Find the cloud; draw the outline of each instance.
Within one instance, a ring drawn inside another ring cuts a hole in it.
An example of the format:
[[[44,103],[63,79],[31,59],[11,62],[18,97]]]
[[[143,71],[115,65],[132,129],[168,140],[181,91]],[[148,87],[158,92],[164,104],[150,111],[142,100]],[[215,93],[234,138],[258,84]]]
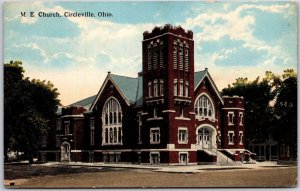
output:
[[[141,65],[142,45],[141,47],[142,34],[145,30],[149,30],[153,28],[154,24],[127,24],[115,23],[103,20],[97,20],[93,18],[66,18],[68,22],[73,24],[81,30],[76,36],[69,35],[64,38],[49,34],[53,30],[44,31],[45,35],[33,33],[31,37],[20,39],[14,39],[14,43],[19,42],[23,42],[19,45],[14,45],[21,51],[14,52],[17,54],[9,54],[5,56],[6,62],[10,59],[22,55],[20,59],[24,62],[24,66],[26,71],[25,75],[34,78],[46,79],[52,81],[59,90],[61,100],[64,105],[69,104],[81,98],[87,97],[96,94],[108,71],[116,74],[120,74],[135,77],[141,69]],[[71,11],[60,6],[56,6],[52,8],[48,8],[44,6],[42,10],[45,12],[58,12],[62,14],[67,11]],[[34,25],[39,26],[44,21],[40,20],[32,22],[30,28]],[[6,48],[6,53],[13,49]],[[63,26],[60,30],[66,30]],[[12,46],[8,42],[7,47]],[[61,20],[54,24],[59,24]],[[21,36],[20,32],[17,36]]]
[[[5,61],[23,55],[22,59],[26,71],[25,75],[34,78],[46,79],[52,81],[59,90],[62,103],[66,105],[97,93],[108,71],[117,74],[135,77],[142,68],[142,35],[144,31],[151,30],[156,26],[163,25],[159,20],[154,23],[147,21],[137,23],[114,22],[110,20],[90,18],[65,18],[52,25],[41,18],[33,21],[21,21],[12,14],[5,14],[5,23],[6,27],[5,38]],[[285,12],[292,9],[289,3],[276,5],[239,4],[235,7],[231,4],[226,3],[217,10],[206,10],[204,6],[193,17],[189,14],[184,16],[191,16],[179,24],[184,28],[194,31],[195,51],[195,71],[201,70],[207,67],[220,90],[233,82],[239,77],[247,77],[254,80],[258,75],[263,75],[266,70],[270,70],[281,74],[283,66],[279,63],[296,67],[295,59],[281,45],[286,43],[285,47],[291,47],[293,40],[286,42],[286,36],[281,36],[275,43],[269,43],[255,36],[255,30],[259,20],[255,11],[266,12],[270,14],[278,14],[286,19]],[[46,12],[57,12],[61,13],[74,11],[55,4],[39,3],[40,8],[31,10],[42,10]],[[9,23],[16,24],[30,28],[38,27],[45,28],[43,24],[50,25],[46,29],[31,32],[27,29],[22,35],[23,28],[13,28]],[[194,10],[193,15],[198,7],[189,7],[188,11]],[[61,33],[55,32],[54,27],[59,25],[58,29]],[[176,23],[176,17],[169,22]],[[22,6],[18,6],[16,11],[20,11]],[[158,11],[154,9],[153,16]],[[26,7],[27,10],[35,7]],[[9,11],[13,11],[10,6]],[[158,18],[163,18],[161,14]]]

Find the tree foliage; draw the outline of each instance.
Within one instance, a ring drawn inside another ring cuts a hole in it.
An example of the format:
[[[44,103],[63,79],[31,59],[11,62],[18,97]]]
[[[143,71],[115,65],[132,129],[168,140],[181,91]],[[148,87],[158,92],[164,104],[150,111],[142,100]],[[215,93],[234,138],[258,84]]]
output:
[[[30,161],[32,160],[32,154],[40,146],[42,137],[47,136],[49,130],[54,123],[55,113],[60,102],[57,98],[59,94],[57,90],[52,83],[35,79],[31,80],[28,78],[24,78],[24,70],[20,61],[11,62],[4,65],[4,153],[6,158],[8,149],[12,150],[25,152],[28,156]]]
[[[283,71],[282,75],[276,75],[270,71],[266,71],[264,78],[257,77],[254,81],[250,81],[246,78],[238,78],[235,83],[222,90],[222,95],[236,95],[243,96],[245,101],[245,110],[246,146],[250,141],[261,142],[272,139],[277,141],[281,144],[287,144],[292,148],[296,148],[297,140],[297,75],[292,68]]]

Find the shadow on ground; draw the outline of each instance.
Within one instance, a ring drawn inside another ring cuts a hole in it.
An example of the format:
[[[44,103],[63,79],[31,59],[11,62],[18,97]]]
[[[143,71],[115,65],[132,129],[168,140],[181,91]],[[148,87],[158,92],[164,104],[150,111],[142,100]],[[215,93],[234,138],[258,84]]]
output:
[[[4,179],[6,180],[21,179],[27,179],[32,178],[38,176],[48,176],[62,174],[82,173],[85,172],[104,172],[110,170],[106,168],[100,168],[80,167],[76,166],[76,167],[65,166],[59,165],[61,166],[47,166],[24,164],[5,164],[4,167]]]

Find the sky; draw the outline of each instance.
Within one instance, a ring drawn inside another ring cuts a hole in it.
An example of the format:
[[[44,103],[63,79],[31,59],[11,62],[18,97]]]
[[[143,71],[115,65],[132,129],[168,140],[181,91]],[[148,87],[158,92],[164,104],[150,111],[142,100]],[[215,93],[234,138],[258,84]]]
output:
[[[97,94],[108,72],[116,74],[134,77],[142,70],[142,40],[144,31],[150,31],[156,26],[163,26],[168,23],[194,32],[195,56],[195,72],[207,68],[220,91],[234,82],[239,77],[246,77],[250,80],[254,80],[258,76],[264,76],[265,71],[271,71],[277,74],[282,74],[285,69],[297,69],[297,6],[295,2],[284,1],[250,2],[166,2],[39,2],[9,3],[4,4],[4,63],[14,60],[22,60],[26,77],[35,78],[52,82],[59,92],[61,103],[65,106],[82,99]],[[64,12],[90,12],[96,14],[100,12],[111,13],[113,17],[64,17]],[[37,17],[38,12],[52,13],[56,12],[60,13],[62,17]],[[35,12],[35,17],[28,17],[30,11]],[[21,12],[26,12],[26,17],[21,17]]]

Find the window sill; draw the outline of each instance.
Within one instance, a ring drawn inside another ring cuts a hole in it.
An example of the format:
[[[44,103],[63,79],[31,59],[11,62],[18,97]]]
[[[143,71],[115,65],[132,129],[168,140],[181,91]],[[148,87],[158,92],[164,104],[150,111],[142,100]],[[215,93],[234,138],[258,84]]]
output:
[[[150,142],[150,144],[160,144],[160,142]]]
[[[190,118],[180,117],[175,117],[176,120],[192,120]]]
[[[215,122],[216,120],[216,119],[211,117],[207,117],[197,116],[196,114],[196,118],[198,121],[202,121],[206,119],[210,121]]]
[[[159,120],[163,120],[163,118],[162,117],[159,117],[155,118],[148,118],[147,121],[152,121]]]
[[[182,142],[178,141],[178,144],[188,144],[188,141],[184,142]]]

